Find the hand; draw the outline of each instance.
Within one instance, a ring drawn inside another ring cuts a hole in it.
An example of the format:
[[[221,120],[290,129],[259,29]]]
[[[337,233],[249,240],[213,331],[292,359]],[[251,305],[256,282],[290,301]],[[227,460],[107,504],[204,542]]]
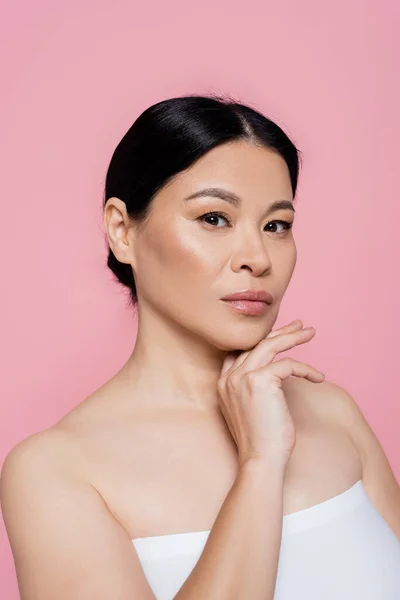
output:
[[[290,376],[303,377],[315,383],[324,381],[324,374],[308,364],[287,357],[273,362],[276,355],[297,345],[309,342],[315,335],[315,328],[304,328],[301,320],[289,324],[267,335],[251,350],[239,354],[229,353],[225,358],[217,385],[220,398],[220,408],[238,448],[239,466],[252,459],[276,461],[285,468],[295,445],[296,437],[295,427],[282,388],[282,381]]]

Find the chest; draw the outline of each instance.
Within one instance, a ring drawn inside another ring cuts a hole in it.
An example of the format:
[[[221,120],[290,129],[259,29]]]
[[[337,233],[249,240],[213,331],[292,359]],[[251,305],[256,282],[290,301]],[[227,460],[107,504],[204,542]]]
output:
[[[236,447],[228,431],[221,420],[179,418],[175,417],[168,423],[148,422],[135,430],[135,435],[120,430],[118,436],[109,431],[108,442],[103,436],[92,456],[91,470],[97,487],[115,517],[133,538],[191,531],[210,530],[237,474],[237,460]],[[335,496],[361,478],[361,466],[358,453],[345,431],[336,425],[318,420],[298,418],[296,444],[286,469],[284,484],[283,506],[284,516]]]

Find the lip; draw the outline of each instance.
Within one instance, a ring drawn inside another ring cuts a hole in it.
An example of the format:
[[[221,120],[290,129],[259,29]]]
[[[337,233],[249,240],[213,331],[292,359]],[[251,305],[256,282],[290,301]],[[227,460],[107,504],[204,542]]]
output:
[[[245,300],[222,300],[237,312],[248,315],[253,315],[253,316],[266,314],[269,308],[269,304],[263,301]]]
[[[227,296],[222,298],[222,300],[234,301],[239,300],[252,301],[259,302],[263,302],[267,304],[272,304],[273,300],[273,296],[265,290],[247,289]]]

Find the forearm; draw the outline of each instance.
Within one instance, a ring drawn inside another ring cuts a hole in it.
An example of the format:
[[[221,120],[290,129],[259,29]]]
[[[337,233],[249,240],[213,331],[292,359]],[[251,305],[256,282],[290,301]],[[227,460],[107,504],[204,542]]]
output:
[[[212,528],[202,553],[194,568],[175,597],[176,600],[273,600],[281,542],[283,514],[283,489],[284,467],[253,460],[242,467],[224,502]]]

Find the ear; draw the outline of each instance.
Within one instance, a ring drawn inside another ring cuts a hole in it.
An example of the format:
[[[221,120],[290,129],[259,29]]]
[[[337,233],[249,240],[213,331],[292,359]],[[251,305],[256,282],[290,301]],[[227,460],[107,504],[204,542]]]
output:
[[[116,197],[110,197],[107,201],[104,210],[103,222],[109,245],[116,258],[122,263],[131,264],[135,269],[134,242],[134,229],[132,221],[127,213],[126,206],[122,200]]]

